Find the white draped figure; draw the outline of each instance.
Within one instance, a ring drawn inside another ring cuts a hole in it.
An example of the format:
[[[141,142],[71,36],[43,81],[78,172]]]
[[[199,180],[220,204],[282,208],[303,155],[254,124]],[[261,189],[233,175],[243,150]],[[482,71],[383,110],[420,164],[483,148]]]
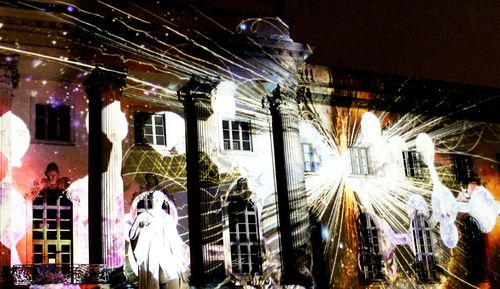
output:
[[[174,288],[182,288],[187,286],[183,276],[188,269],[189,258],[187,245],[183,242],[176,229],[177,221],[176,208],[169,202],[171,214],[167,214],[162,208],[162,204],[166,201],[166,197],[161,191],[154,191],[152,194],[152,209],[147,210],[138,215],[131,227],[129,234],[132,245],[134,255],[138,265],[138,289],[145,289]]]

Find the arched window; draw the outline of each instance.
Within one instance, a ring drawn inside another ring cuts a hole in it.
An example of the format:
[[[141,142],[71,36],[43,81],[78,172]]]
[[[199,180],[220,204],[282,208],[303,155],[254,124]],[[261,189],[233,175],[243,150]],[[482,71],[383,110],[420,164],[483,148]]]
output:
[[[468,215],[461,221],[461,230],[464,247],[465,258],[466,280],[472,283],[479,283],[483,281],[487,278],[486,259],[486,254],[485,250],[486,244],[486,235],[479,229],[480,227],[478,221],[473,217]]]
[[[46,189],[41,191],[39,195],[33,200],[33,264],[71,264],[72,252],[73,218],[73,211],[72,202],[59,190]]]
[[[262,262],[260,242],[260,234],[257,211],[254,204],[250,201],[239,196],[235,196],[229,201],[228,208],[229,232],[232,272],[234,274],[249,275],[262,274]]]
[[[435,267],[435,263],[433,249],[433,242],[432,231],[428,222],[427,218],[422,214],[418,214],[412,219],[413,234],[415,250],[416,259],[415,260],[416,272],[419,278],[423,282],[431,282],[437,279]]]
[[[372,216],[363,212],[357,219],[358,238],[359,242],[358,259],[359,278],[362,283],[370,283],[384,280],[384,276],[382,272],[382,258],[380,253],[379,238],[379,230]]]

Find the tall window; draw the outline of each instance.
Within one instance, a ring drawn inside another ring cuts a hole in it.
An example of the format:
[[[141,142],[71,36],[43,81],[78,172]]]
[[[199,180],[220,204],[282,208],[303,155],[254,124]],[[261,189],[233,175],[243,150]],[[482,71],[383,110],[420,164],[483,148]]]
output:
[[[368,148],[356,147],[349,148],[350,155],[351,173],[351,174],[356,175],[368,175],[372,174],[372,172],[370,168],[370,163],[369,159]]]
[[[165,118],[164,114],[153,114],[142,112],[136,112],[134,119],[135,131],[135,135],[136,143],[146,143],[151,145],[166,146],[166,141]]]
[[[478,283],[482,282],[487,278],[486,259],[486,254],[485,250],[486,244],[486,234],[480,231],[480,227],[478,222],[473,216],[468,215],[461,221],[461,231],[464,244],[464,250],[466,275],[466,280],[472,283]]]
[[[429,224],[426,217],[421,214],[417,214],[412,221],[413,233],[416,259],[415,261],[416,271],[420,280],[424,282],[431,282],[437,279],[435,268],[435,263],[433,249],[433,243],[432,232]]]
[[[250,123],[241,121],[234,121],[222,120],[223,132],[223,141],[225,150],[236,150],[251,151],[252,147],[250,127]]]
[[[421,160],[420,154],[416,151],[403,151],[403,158],[404,164],[405,174],[407,177],[424,178],[423,164]]]
[[[379,240],[379,231],[374,221],[370,215],[365,213],[361,213],[357,220],[357,224],[359,243],[358,260],[359,278],[362,283],[370,283],[384,280],[384,276],[382,272],[382,257],[380,253]]]
[[[35,138],[41,140],[70,141],[70,106],[66,105],[39,104],[36,104],[35,109],[36,120],[35,121]]]
[[[262,262],[260,244],[259,226],[257,216],[257,212],[254,205],[251,201],[242,199],[241,197],[236,197],[228,204],[228,212],[231,254],[232,272],[235,274],[249,275],[262,274]]]
[[[455,175],[457,181],[462,182],[469,182],[472,176],[475,175],[474,168],[474,164],[473,160],[471,156],[457,154],[453,154],[455,155],[452,155]]]
[[[317,158],[316,151],[312,146],[312,145],[307,143],[303,143],[302,146],[304,158],[304,171],[307,172],[316,172],[319,168],[320,163],[319,162]]]
[[[59,190],[43,190],[33,201],[33,264],[71,264],[71,259],[72,253],[71,246],[73,222],[72,203],[66,196],[61,194]]]

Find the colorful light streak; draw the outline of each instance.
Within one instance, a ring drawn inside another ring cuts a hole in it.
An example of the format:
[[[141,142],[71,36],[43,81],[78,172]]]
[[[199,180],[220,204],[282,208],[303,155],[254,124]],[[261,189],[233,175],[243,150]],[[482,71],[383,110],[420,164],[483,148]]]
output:
[[[356,239],[355,230],[352,226],[360,200],[366,200],[394,232],[405,232],[409,229],[407,207],[407,201],[415,194],[421,195],[427,202],[431,199],[432,185],[426,180],[405,179],[403,174],[394,174],[390,171],[383,171],[384,175],[355,184],[356,180],[349,177],[346,161],[347,147],[357,143],[360,139],[360,114],[338,110],[333,113],[333,126],[317,119],[323,116],[313,112],[307,116],[322,138],[329,154],[325,156],[323,169],[316,175],[308,176],[306,180],[311,213],[327,221],[327,226],[330,230],[330,239],[326,240],[325,256],[334,256],[330,279],[333,283],[339,269],[337,264],[349,264],[346,260],[353,259],[356,251],[356,242],[345,242]],[[159,72],[172,75],[180,80],[187,80],[189,75],[196,73],[219,75],[223,71],[223,77],[234,81],[240,92],[235,101],[255,110],[257,119],[261,119],[265,127],[266,119],[260,107],[260,97],[268,92],[264,89],[252,86],[253,81],[257,79],[273,83],[282,81],[283,76],[270,73],[267,64],[260,63],[256,64],[236,56],[199,31],[195,31],[229,56],[224,55],[194,40],[165,19],[162,32],[175,34],[184,38],[187,42],[208,53],[222,63],[228,63],[245,71],[251,76],[242,76],[231,71],[228,65],[218,65],[182,50],[183,47],[170,44],[142,29],[129,19],[146,24],[150,22],[103,2],[98,1],[110,10],[106,13],[117,11],[127,16],[127,20],[116,18],[121,25],[140,34],[153,42],[156,46],[146,46],[135,39],[118,35],[113,32],[103,30],[96,25],[80,19],[74,14],[64,16],[64,21],[91,34],[91,29],[101,32],[95,36],[115,53],[108,52],[99,47],[94,47],[90,44],[76,43],[79,45],[94,49],[103,55],[118,58],[124,63],[134,62]],[[418,134],[427,133],[437,148],[438,153],[459,152],[467,155],[480,144],[482,133],[485,127],[482,123],[463,121],[450,121],[443,117],[431,118],[407,114],[400,117],[381,131],[375,127],[372,137],[375,143],[383,140],[390,144],[390,138],[396,136],[404,140],[408,148],[415,148]],[[59,57],[33,52],[27,47],[23,49],[2,45],[0,50],[7,51],[64,64],[88,71],[95,67],[89,62],[72,61],[72,53]],[[398,276],[391,279],[391,283],[402,285],[398,288],[417,288],[418,281],[407,272],[412,260],[405,258],[395,258],[398,265]],[[138,84],[135,88],[146,92],[151,88],[157,88],[156,95],[172,99],[176,98],[176,91],[133,75],[133,70],[126,80]],[[105,16],[68,4],[68,12],[73,13],[78,11],[101,19]],[[150,16],[160,20],[164,18],[149,10],[142,10]],[[442,249],[442,259],[453,259],[448,250]],[[342,254],[339,247],[341,243],[350,249],[349,254]],[[437,171],[431,175],[434,182],[442,178]],[[465,143],[471,133],[475,135],[473,142]],[[342,271],[344,276],[352,278],[352,272]],[[267,239],[272,242],[277,240],[277,233]],[[408,247],[397,247],[410,255]],[[289,70],[276,62],[272,62],[285,71]],[[271,215],[276,211],[272,208],[267,213]],[[410,281],[402,282],[402,275]],[[475,132],[474,128],[481,128],[480,133]],[[348,185],[358,188],[354,192]],[[268,223],[269,228],[275,227],[273,223]],[[278,254],[276,248],[272,254]],[[462,279],[450,273],[456,279]],[[133,173],[143,173],[139,170]]]

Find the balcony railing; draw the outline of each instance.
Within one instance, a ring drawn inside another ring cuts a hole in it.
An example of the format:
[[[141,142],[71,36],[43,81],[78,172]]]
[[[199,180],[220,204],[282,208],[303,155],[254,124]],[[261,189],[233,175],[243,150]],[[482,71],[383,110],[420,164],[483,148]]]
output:
[[[52,264],[26,265],[16,265],[12,266],[11,271],[12,279],[15,286],[27,286],[35,284],[53,284],[57,283],[74,284],[107,284],[110,280],[110,275],[113,269],[107,265],[99,264],[75,264],[71,265],[67,264]]]

